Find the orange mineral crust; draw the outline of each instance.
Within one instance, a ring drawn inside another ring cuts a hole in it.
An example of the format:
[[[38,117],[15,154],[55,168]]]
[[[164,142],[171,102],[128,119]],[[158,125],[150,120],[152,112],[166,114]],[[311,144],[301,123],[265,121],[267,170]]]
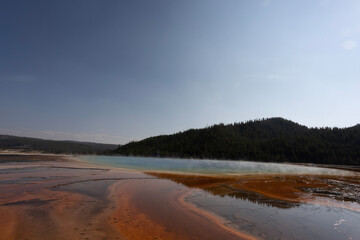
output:
[[[324,224],[323,239],[339,239],[342,235],[342,224],[350,236],[359,236],[358,231],[351,219],[358,221],[360,209],[360,179],[358,173],[350,176],[300,175],[263,175],[259,174],[245,175],[195,175],[153,172],[145,173],[106,167],[98,167],[67,157],[25,155],[23,156],[5,156],[0,165],[0,240],[84,239],[202,239],[279,239],[281,235],[288,240],[300,235],[300,239],[312,239],[318,234],[316,224]],[[307,217],[314,212],[315,216],[322,218],[312,222],[314,217]],[[304,218],[301,228],[295,220]],[[281,222],[288,225],[285,229],[279,227]],[[305,227],[313,231],[300,231]],[[267,221],[263,220],[267,213]]]
[[[40,162],[38,156],[14,156],[15,162],[11,162],[11,158],[7,157],[6,161],[0,165],[0,239],[9,240],[26,239],[30,240],[49,239],[172,239],[255,239],[225,226],[223,220],[183,200],[190,193],[192,189],[168,180],[159,178],[138,172],[124,171],[116,169],[92,167],[64,157],[54,160],[54,155],[48,158],[42,156]]]
[[[254,239],[253,237],[245,235],[225,226],[221,221],[210,214],[197,208],[190,204],[185,202],[184,197],[190,192],[187,188],[168,181],[154,180],[130,180],[117,183],[112,186],[112,192],[117,195],[116,200],[116,209],[112,217],[113,223],[122,234],[129,239],[213,239]]]
[[[359,202],[360,180],[360,175],[350,176],[333,176],[299,175],[257,175],[231,176],[191,175],[168,173],[156,173],[152,172],[147,174],[161,178],[168,179],[192,188],[198,188],[219,196],[228,196],[245,199],[250,201],[262,203],[263,202],[280,207],[287,207],[287,203],[313,203],[344,208],[360,212],[359,205],[350,204]],[[282,202],[271,201],[269,202],[268,199],[280,200]]]

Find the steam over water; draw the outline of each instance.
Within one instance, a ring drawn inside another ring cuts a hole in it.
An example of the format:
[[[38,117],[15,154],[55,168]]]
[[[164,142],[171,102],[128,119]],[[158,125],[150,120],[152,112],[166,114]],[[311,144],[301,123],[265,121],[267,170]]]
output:
[[[258,162],[240,161],[210,160],[181,159],[161,158],[130,157],[114,156],[83,156],[79,158],[84,161],[103,166],[122,168],[147,171],[161,171],[189,173],[196,174],[275,174],[308,174],[331,175],[351,176],[358,173],[344,170],[307,166],[303,166],[291,164],[269,163]]]

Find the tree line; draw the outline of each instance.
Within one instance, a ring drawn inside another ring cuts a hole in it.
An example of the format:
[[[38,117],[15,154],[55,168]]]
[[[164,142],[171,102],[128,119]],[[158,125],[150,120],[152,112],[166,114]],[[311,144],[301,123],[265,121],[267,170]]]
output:
[[[192,129],[170,135],[163,135],[149,138],[136,142],[131,142],[118,148],[114,152],[115,154],[139,156],[172,157],[208,159],[249,160],[260,161],[283,162],[315,163],[326,164],[360,165],[360,124],[347,128],[309,128],[285,119],[279,118],[272,118],[268,119],[262,119],[226,125],[220,124],[201,129]]]

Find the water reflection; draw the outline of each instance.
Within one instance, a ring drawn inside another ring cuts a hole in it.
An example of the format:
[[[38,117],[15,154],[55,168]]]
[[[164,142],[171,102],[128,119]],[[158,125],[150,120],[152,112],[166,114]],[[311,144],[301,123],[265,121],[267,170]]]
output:
[[[163,179],[167,179],[180,184],[187,186],[187,187],[201,189],[208,193],[212,194],[216,196],[224,197],[226,196],[242,200],[247,200],[254,203],[263,205],[281,208],[287,208],[298,207],[301,203],[296,201],[296,199],[293,201],[285,201],[280,199],[272,198],[263,195],[256,192],[234,187],[236,183],[243,181],[240,179],[223,178],[219,177],[218,178],[201,176],[194,176],[184,175],[184,176],[172,174],[154,173],[146,173],[149,175],[157,177]]]
[[[264,205],[268,207],[287,208],[298,207],[302,203],[296,202],[291,202],[285,201],[278,199],[270,198],[255,192],[244,190],[238,189],[234,189],[230,188],[227,186],[219,186],[219,188],[215,187],[215,189],[212,188],[204,189],[204,191],[210,193],[214,195],[223,197],[228,196],[236,199],[243,200],[247,200],[254,203],[261,205]],[[226,193],[219,193],[219,189],[221,192],[223,187],[225,188],[229,188],[229,189],[227,189]]]
[[[185,199],[201,209],[212,212],[225,219],[226,225],[239,230],[260,239],[345,239],[357,239],[360,235],[360,230],[357,226],[360,221],[359,189],[360,185],[359,178],[355,177],[327,176],[295,176],[291,175],[267,176],[220,177],[208,176],[197,176],[163,173],[147,173],[150,175],[169,180],[198,190]],[[348,200],[348,204],[342,200]]]
[[[224,218],[227,225],[247,234],[251,235],[259,239],[287,239],[291,240],[300,239],[313,239],[342,240],[357,239],[360,235],[360,231],[358,224],[360,221],[360,213],[341,208],[303,203],[297,207],[283,208],[256,203],[248,199],[244,200],[238,199],[228,196],[223,197],[207,194],[203,191],[199,191],[185,199],[189,202],[193,203],[199,208],[214,213],[219,216]]]
[[[280,175],[276,176],[270,175],[255,175],[232,177],[182,175],[169,173],[158,173],[150,172],[149,175],[164,179],[168,179],[174,182],[193,188],[201,189],[208,193],[222,197],[226,196],[238,199],[251,201],[251,202],[279,208],[288,208],[297,207],[304,203],[319,202],[319,199],[327,198],[333,201],[335,205],[339,207],[343,201],[350,202],[360,206],[360,181],[359,177],[327,176],[315,176],[307,175],[303,176],[291,175]],[[346,208],[346,204],[342,207]]]

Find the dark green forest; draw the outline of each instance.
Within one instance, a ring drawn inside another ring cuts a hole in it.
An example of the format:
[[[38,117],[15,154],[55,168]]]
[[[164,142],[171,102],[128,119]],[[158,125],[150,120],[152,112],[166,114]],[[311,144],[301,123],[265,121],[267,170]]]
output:
[[[21,137],[5,135],[0,135],[0,149],[16,149],[24,151],[39,151],[49,153],[56,153],[79,154],[101,154],[107,151],[112,151],[118,147],[118,145],[108,144],[103,144],[87,142],[67,141],[63,141],[47,140],[35,138]]]
[[[360,124],[347,128],[309,128],[288,120],[280,118],[270,118],[226,125],[220,124],[201,129],[192,129],[170,135],[163,135],[149,138],[136,142],[131,142],[118,148],[113,154],[140,156],[172,157],[189,158],[212,159],[247,160],[260,161],[283,162],[312,163],[325,164],[360,165]]]

